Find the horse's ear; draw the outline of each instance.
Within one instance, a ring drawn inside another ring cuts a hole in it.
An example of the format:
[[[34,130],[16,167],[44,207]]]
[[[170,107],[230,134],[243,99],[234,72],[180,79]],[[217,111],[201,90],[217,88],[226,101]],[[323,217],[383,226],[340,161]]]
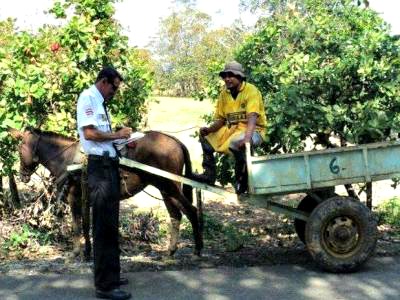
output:
[[[22,132],[19,130],[9,127],[7,130],[14,139],[22,139],[23,137],[23,132]]]

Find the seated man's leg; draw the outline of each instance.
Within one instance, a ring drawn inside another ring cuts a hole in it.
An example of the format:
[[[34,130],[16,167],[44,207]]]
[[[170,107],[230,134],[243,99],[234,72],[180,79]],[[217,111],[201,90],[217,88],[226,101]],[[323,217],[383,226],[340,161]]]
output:
[[[246,192],[248,188],[248,176],[246,164],[246,158],[245,149],[237,147],[238,142],[244,138],[244,133],[242,133],[231,140],[229,149],[233,153],[235,160],[235,190],[237,194],[241,194]],[[251,143],[252,147],[256,147],[260,145],[263,141],[261,136],[259,132],[254,132],[252,138]]]
[[[214,184],[216,180],[216,164],[214,154],[214,149],[204,137],[200,137],[200,142],[202,147],[203,153],[203,159],[202,164],[203,170],[204,170],[202,174],[195,174],[197,173],[192,174],[192,178],[195,180],[205,183],[210,184]]]

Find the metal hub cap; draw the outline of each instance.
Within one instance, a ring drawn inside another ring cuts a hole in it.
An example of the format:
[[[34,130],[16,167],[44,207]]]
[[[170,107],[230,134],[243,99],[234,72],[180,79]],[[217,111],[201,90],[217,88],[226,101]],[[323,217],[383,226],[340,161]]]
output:
[[[329,250],[335,254],[345,254],[351,252],[357,245],[360,237],[359,235],[357,226],[354,221],[350,218],[341,216],[333,219],[329,222],[325,228],[324,235],[323,234],[324,241]]]

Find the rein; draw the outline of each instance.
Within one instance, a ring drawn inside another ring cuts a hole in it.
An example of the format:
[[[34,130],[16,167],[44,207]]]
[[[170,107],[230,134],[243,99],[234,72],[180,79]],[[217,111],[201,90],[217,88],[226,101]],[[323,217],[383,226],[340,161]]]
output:
[[[157,131],[163,133],[171,134],[184,132],[187,131],[198,128],[200,128],[200,126],[194,126],[192,127],[191,127],[177,131],[172,131],[158,130],[154,130],[152,131]]]
[[[76,141],[75,141],[70,145],[62,149],[58,152],[56,153],[45,161],[44,160],[43,165],[47,163],[49,161],[57,157],[73,146],[80,141],[78,140]]]
[[[46,159],[42,164],[43,165],[44,165],[51,160],[57,157],[73,146],[80,141],[78,140],[76,140],[68,146],[55,153],[55,154]],[[37,134],[36,132],[30,131],[30,133],[37,137],[37,140],[33,148],[32,155],[33,158],[38,160],[38,156],[36,152],[37,152],[39,143],[41,139],[41,135]],[[33,172],[34,173],[35,173],[38,166],[37,166]]]

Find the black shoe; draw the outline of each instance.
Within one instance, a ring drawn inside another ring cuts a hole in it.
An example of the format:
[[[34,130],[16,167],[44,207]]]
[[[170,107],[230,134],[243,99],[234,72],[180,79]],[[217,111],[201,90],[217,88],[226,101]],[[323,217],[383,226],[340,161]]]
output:
[[[237,195],[238,193],[238,195],[246,193],[248,190],[248,185],[245,183],[243,182],[239,182],[235,184],[235,191]]]
[[[201,183],[209,184],[210,185],[214,185],[215,183],[215,178],[211,177],[213,176],[208,176],[207,174],[203,173],[204,174],[192,173],[191,179],[192,179]]]
[[[120,276],[119,285],[126,285],[130,282],[129,281],[127,278],[121,277]]]
[[[119,300],[124,300],[129,299],[131,298],[131,294],[127,292],[123,291],[119,289],[113,289],[108,291],[104,291],[99,289],[96,289],[95,295],[96,293],[96,298],[108,299]]]

